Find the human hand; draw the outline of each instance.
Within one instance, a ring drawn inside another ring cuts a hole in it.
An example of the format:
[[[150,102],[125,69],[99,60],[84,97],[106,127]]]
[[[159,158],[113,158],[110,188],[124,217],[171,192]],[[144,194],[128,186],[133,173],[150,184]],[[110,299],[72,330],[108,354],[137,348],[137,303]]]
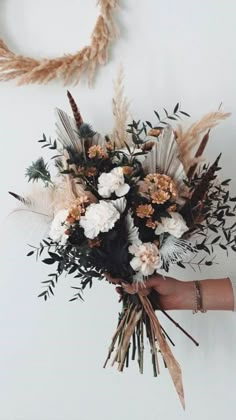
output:
[[[107,272],[105,276],[109,282],[117,285],[116,290],[122,298],[123,291],[130,294],[140,293],[139,294],[146,296],[150,294],[152,290],[156,291],[158,295],[156,303],[164,310],[179,309],[182,307],[182,309],[193,309],[195,304],[194,295],[194,286],[193,282],[183,282],[171,277],[159,275],[155,275],[148,278],[144,283],[135,284],[129,285],[131,284],[124,283],[123,279],[119,278],[112,278]],[[182,306],[185,305],[185,308]]]
[[[149,295],[152,290],[157,291],[156,303],[162,310],[176,310],[180,309],[185,310],[196,310],[196,289],[194,281],[180,281],[172,277],[157,275],[151,276],[143,283],[130,285],[125,283],[122,278],[113,278],[108,274],[106,272],[105,277],[111,282],[117,285],[116,290],[121,296],[124,291],[127,293],[133,294],[138,293],[145,296]],[[202,300],[204,310],[234,310],[235,306],[234,297],[232,286],[230,279],[227,276],[226,278],[214,279],[208,279],[200,280]]]

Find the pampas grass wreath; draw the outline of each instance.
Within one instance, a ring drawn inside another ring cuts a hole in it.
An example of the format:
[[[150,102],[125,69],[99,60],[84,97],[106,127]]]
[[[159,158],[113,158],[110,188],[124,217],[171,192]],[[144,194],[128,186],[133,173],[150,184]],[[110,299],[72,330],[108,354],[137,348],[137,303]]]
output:
[[[79,51],[74,54],[68,54],[52,59],[44,58],[40,60],[25,56],[19,55],[10,50],[4,41],[0,38],[0,81],[8,81],[16,79],[18,85],[30,84],[34,83],[45,84],[54,79],[62,79],[65,85],[74,83],[75,84],[79,83],[81,76],[86,74],[90,86],[94,79],[98,66],[103,65],[108,61],[108,50],[110,43],[118,34],[118,30],[113,18],[113,10],[118,7],[119,0],[98,0],[98,4],[100,8],[100,12],[91,35],[91,41],[90,45],[84,47]]]

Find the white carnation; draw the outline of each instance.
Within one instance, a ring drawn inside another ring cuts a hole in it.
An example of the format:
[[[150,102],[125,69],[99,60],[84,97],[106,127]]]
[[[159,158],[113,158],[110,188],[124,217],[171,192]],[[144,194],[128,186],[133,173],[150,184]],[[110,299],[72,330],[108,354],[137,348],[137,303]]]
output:
[[[148,276],[154,273],[157,269],[161,267],[161,261],[159,253],[159,250],[155,244],[149,242],[147,243],[142,243],[140,246],[134,245],[129,246],[129,252],[134,255],[133,259],[129,262],[134,271],[140,272],[144,276]]]
[[[67,227],[66,225],[66,221],[68,214],[68,210],[63,209],[59,211],[58,211],[55,216],[52,222],[49,233],[49,237],[55,242],[59,242],[64,245],[65,245],[66,242],[69,236],[65,234],[65,231]]]
[[[166,217],[162,217],[161,219],[161,223],[159,224],[158,225],[155,231],[155,234],[159,235],[166,232],[172,235],[177,238],[181,238],[184,233],[188,231],[188,226],[187,226],[185,221],[181,215],[177,212],[170,212],[170,218]]]
[[[84,228],[84,233],[86,237],[90,239],[94,239],[101,232],[107,232],[113,228],[116,222],[120,217],[120,213],[114,206],[112,203],[101,200],[99,203],[94,203],[87,207],[85,215],[81,217],[80,221],[80,225]]]
[[[129,185],[125,183],[125,180],[122,167],[118,167],[113,169],[108,173],[103,173],[99,176],[98,181],[98,191],[101,196],[105,198],[109,198],[113,192],[114,193],[115,193],[117,197],[121,197],[127,194],[130,188],[130,186]]]

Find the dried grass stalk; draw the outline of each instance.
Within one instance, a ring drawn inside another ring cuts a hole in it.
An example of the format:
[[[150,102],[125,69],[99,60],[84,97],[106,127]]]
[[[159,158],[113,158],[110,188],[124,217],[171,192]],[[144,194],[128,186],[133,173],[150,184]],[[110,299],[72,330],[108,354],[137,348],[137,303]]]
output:
[[[124,77],[122,65],[119,70],[118,76],[114,84],[114,95],[112,100],[112,104],[114,120],[114,125],[113,130],[111,135],[111,139],[117,148],[121,148],[125,147],[125,143],[129,143],[129,137],[127,131],[126,133],[127,126],[129,103],[127,99],[124,95],[124,88],[123,81]]]
[[[113,19],[113,10],[118,6],[119,0],[99,0],[100,12],[94,29],[91,36],[91,41],[90,45],[85,47],[74,54],[69,54],[53,59],[47,59],[37,60],[30,57],[26,57],[15,53],[9,49],[2,39],[0,39],[0,81],[8,81],[16,79],[18,85],[37,83],[47,83],[54,79],[62,79],[65,84],[73,83],[77,84],[83,74],[87,74],[89,84],[92,84],[98,66],[105,64],[108,58],[108,49],[110,43],[118,33],[118,30]]]
[[[184,390],[183,389],[182,376],[181,369],[178,363],[174,357],[166,340],[163,336],[162,329],[161,331],[161,326],[153,308],[149,300],[146,296],[139,295],[143,307],[149,318],[152,330],[161,352],[163,358],[167,366],[169,371],[176,390],[182,405],[185,410]]]
[[[185,172],[188,173],[190,167],[197,164],[201,159],[200,154],[194,156],[195,151],[198,146],[201,140],[201,136],[205,134],[209,130],[215,126],[221,121],[227,118],[231,114],[218,111],[216,112],[209,113],[204,116],[198,121],[194,123],[185,131],[183,130],[182,126],[179,126],[176,131],[176,136],[180,151],[180,158],[184,166]]]

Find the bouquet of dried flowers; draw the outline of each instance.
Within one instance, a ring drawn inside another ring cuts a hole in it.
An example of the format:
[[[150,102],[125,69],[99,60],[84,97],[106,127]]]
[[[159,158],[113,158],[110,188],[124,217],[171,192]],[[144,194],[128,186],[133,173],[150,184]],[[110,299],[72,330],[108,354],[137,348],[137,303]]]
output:
[[[177,104],[171,114],[164,109],[163,119],[155,110],[156,123],[133,121],[126,126],[128,103],[123,94],[123,86],[121,76],[115,87],[115,97],[113,101],[113,111],[115,119],[115,127],[111,135],[104,137],[96,132],[83,119],[73,98],[68,91],[68,96],[73,114],[73,119],[63,111],[58,109],[56,127],[57,139],[53,141],[45,136],[39,141],[43,147],[52,150],[56,173],[53,177],[48,165],[42,157],[32,163],[25,173],[29,181],[39,183],[36,194],[23,197],[11,192],[25,210],[35,213],[46,222],[46,233],[38,247],[33,247],[28,255],[35,255],[45,263],[56,268],[43,283],[44,289],[39,295],[46,300],[53,294],[59,276],[65,273],[73,275],[78,284],[73,288],[77,290],[71,300],[83,299],[83,291],[95,281],[104,279],[104,273],[108,272],[111,276],[121,278],[128,284],[142,284],[152,274],[167,272],[170,266],[175,264],[183,268],[188,264],[192,267],[214,264],[214,247],[236,251],[236,223],[228,224],[227,219],[235,215],[235,197],[231,197],[228,188],[229,179],[221,182],[217,178],[220,156],[211,164],[202,163],[202,154],[208,140],[210,129],[229,115],[220,111],[208,114],[185,130],[178,124],[183,116],[189,116]],[[124,291],[122,297],[122,307],[117,328],[112,340],[105,365],[114,352],[113,363],[117,362],[120,372],[132,360],[136,359],[142,373],[145,335],[150,344],[154,376],[159,373],[158,355],[160,354],[169,370],[181,401],[184,406],[184,397],[180,366],[175,359],[168,344],[169,336],[162,327],[155,313],[155,309],[159,309],[168,316],[156,302],[152,295],[129,294]]]

